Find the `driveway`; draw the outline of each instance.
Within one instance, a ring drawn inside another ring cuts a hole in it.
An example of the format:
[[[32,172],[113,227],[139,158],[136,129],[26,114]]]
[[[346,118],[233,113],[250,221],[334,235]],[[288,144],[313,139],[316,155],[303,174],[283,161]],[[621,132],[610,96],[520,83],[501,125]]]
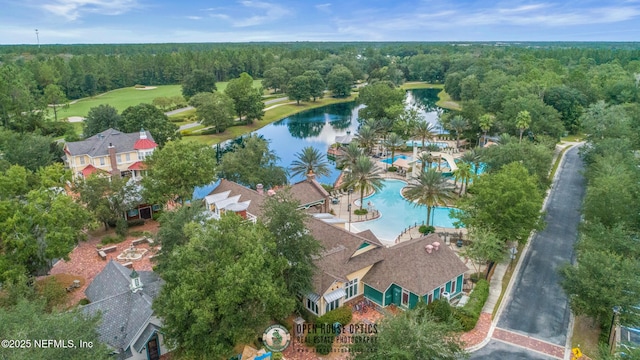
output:
[[[573,147],[565,153],[564,160],[558,169],[557,180],[551,189],[546,208],[546,228],[534,235],[515,280],[511,293],[507,296],[505,306],[500,314],[490,345],[497,341],[512,344],[506,347],[510,351],[515,351],[516,347],[538,350],[558,358],[561,350],[563,355],[567,341],[570,313],[568,298],[559,285],[560,277],[557,271],[562,264],[573,260],[574,252],[573,247],[578,235],[578,225],[580,221],[580,209],[585,190],[585,184],[582,174],[583,164],[578,154],[578,147]],[[496,358],[506,349],[493,345],[472,354],[471,359]],[[493,348],[497,348],[495,358],[491,352]]]

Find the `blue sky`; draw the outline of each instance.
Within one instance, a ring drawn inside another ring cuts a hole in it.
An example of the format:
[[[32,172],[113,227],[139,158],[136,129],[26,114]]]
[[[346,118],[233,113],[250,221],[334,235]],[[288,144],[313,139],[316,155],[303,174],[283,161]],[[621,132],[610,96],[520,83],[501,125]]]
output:
[[[186,0],[180,1],[158,0],[0,0],[0,44],[35,44],[37,28],[41,44],[58,43],[137,43],[160,42],[236,42],[259,41],[640,41],[640,0],[584,1],[477,1],[425,0],[421,1],[383,0],[299,0],[242,0],[238,1],[216,0]]]

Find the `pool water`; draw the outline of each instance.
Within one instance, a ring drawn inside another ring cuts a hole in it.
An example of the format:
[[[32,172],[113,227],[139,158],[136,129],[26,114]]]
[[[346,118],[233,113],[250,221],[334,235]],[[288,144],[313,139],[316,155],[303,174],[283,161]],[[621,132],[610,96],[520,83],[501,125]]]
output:
[[[391,157],[381,160],[381,162],[388,164],[394,164],[392,163],[399,159],[405,159],[409,161],[413,158],[404,154],[394,155],[394,157],[392,161]]]
[[[425,222],[427,211],[426,206],[420,205],[416,206],[401,196],[401,189],[406,186],[406,182],[399,180],[388,179],[383,182],[385,186],[382,190],[364,199],[365,208],[367,203],[371,202],[375,209],[380,212],[381,217],[374,220],[363,222],[357,222],[352,225],[352,231],[356,229],[361,231],[370,230],[381,240],[388,242],[394,242],[400,233],[408,227]],[[442,227],[454,228],[453,222],[457,220],[449,217],[449,213],[452,208],[446,207],[436,207],[432,209],[432,214],[431,225]]]
[[[406,142],[406,146],[410,147],[414,146],[420,148],[422,147],[422,141],[420,140],[410,140]],[[430,145],[433,144],[437,145],[439,148],[443,149],[448,147],[448,144],[445,142],[433,142],[425,141],[425,147]]]

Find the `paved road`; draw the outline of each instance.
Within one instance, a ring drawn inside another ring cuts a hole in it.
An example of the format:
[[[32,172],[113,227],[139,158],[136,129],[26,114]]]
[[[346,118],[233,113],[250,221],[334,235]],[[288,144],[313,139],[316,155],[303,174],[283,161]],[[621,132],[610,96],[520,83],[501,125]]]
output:
[[[493,334],[494,339],[507,333],[521,340],[531,339],[533,343],[537,340],[547,343],[546,347],[555,350],[566,346],[570,312],[567,297],[559,285],[558,267],[574,258],[573,246],[578,234],[577,229],[580,219],[580,208],[585,190],[585,184],[581,172],[584,166],[578,155],[578,148],[574,147],[566,152],[564,161],[558,171],[558,179],[551,191],[547,205],[546,228],[534,236],[514,283],[512,291],[499,318],[496,329]],[[504,349],[496,352],[496,356],[492,355],[491,349],[496,348],[498,340],[491,340],[489,348],[473,353],[472,359],[492,358],[499,359]],[[516,351],[519,347],[502,343],[501,347],[507,346],[509,351]]]
[[[194,109],[195,108],[191,106],[187,106],[187,107],[176,109],[171,111],[165,112],[165,115],[169,116],[172,115],[184,112],[190,110]]]
[[[491,340],[488,344],[481,349],[473,353],[472,354],[471,359],[480,359],[503,360],[555,360],[555,358],[534,351],[511,345],[501,341],[495,340]]]

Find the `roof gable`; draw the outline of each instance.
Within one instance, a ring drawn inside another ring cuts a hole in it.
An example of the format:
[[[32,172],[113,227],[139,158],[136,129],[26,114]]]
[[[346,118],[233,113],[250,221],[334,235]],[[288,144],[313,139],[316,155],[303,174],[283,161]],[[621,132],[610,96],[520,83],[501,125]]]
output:
[[[73,142],[69,142],[65,144],[65,148],[68,153],[73,156],[82,155],[88,155],[92,157],[107,156],[109,144],[112,144],[115,148],[117,153],[136,151],[134,147],[137,141],[140,140],[140,132],[132,133],[125,133],[111,128],[81,141]],[[149,132],[145,131],[148,140],[154,143],[153,138]]]
[[[308,179],[296,183],[290,186],[291,195],[300,202],[301,208],[311,204],[316,204],[325,201],[329,194],[315,179]]]
[[[81,308],[84,313],[94,315],[100,313],[102,317],[98,329],[100,339],[116,349],[126,350],[139,336],[153,314],[152,305],[153,300],[157,295],[163,283],[161,279],[153,271],[140,271],[138,274],[143,286],[142,290],[134,293],[129,288],[131,275],[133,271],[112,260],[111,260],[87,288],[85,292],[91,303]]]
[[[430,253],[425,252],[425,247],[435,242],[441,242],[438,234],[431,234],[426,236],[401,243],[389,248],[384,249],[385,253],[384,260],[380,262],[369,271],[363,279],[370,286],[383,291],[394,283],[418,295],[424,295],[441,285],[467,271],[467,267],[453,251],[448,246],[441,244],[438,250],[434,250]]]

